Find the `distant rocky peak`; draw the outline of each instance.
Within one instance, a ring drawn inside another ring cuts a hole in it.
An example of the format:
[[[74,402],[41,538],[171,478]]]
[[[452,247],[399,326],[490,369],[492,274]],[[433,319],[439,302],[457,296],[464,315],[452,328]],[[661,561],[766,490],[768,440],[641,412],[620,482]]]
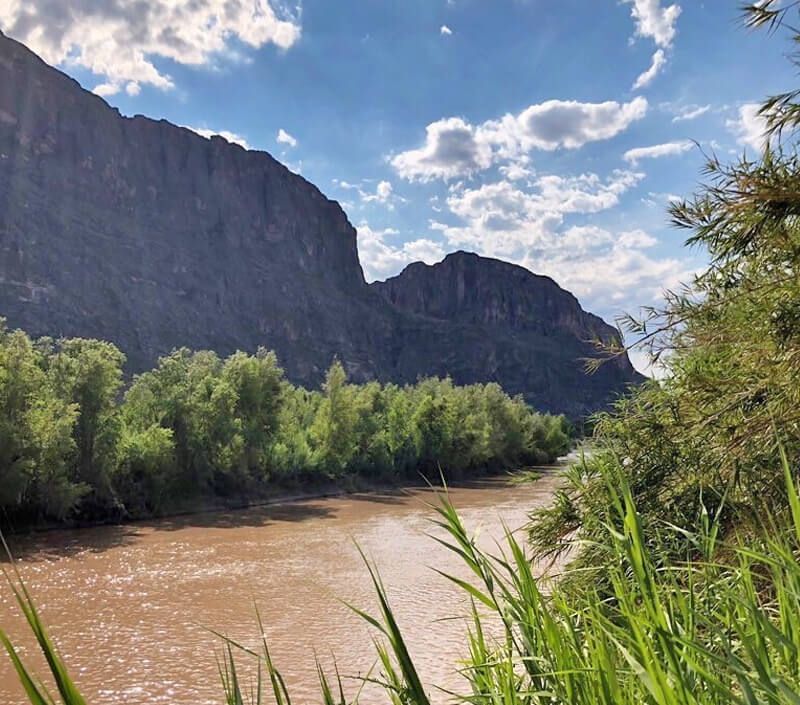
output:
[[[575,297],[548,277],[535,274],[521,266],[463,251],[457,251],[446,256],[441,262],[431,265],[419,262],[408,265],[402,273],[383,282],[376,282],[370,285],[388,301],[402,309],[433,318],[517,330],[530,330],[547,334],[567,327],[578,339],[587,340],[598,337],[607,340],[616,335],[616,330],[597,317],[584,311]]]

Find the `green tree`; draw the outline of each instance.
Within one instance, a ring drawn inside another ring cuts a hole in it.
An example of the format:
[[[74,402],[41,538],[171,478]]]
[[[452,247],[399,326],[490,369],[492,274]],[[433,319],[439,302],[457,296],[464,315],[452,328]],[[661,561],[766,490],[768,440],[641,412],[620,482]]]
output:
[[[169,508],[170,502],[177,493],[174,485],[175,475],[175,448],[170,429],[153,424],[142,430],[133,430],[129,427],[125,426],[119,440],[119,466],[115,479],[115,487],[128,515],[136,517],[162,513]]]
[[[8,331],[0,318],[0,507],[13,514],[21,513],[65,519],[88,490],[88,486],[71,478],[70,467],[76,456],[76,446],[73,436],[78,410],[76,405],[58,397],[48,383],[43,367],[43,354],[22,331]]]
[[[264,476],[268,471],[267,462],[270,446],[277,429],[282,398],[282,383],[283,372],[278,365],[275,353],[260,348],[256,356],[251,356],[239,351],[225,361],[221,374],[222,382],[230,388],[235,396],[234,415],[239,424],[244,449],[240,457],[241,466],[239,470],[242,475]]]
[[[57,342],[53,350],[46,357],[47,381],[57,397],[75,405],[79,411],[73,433],[77,454],[73,475],[74,482],[91,487],[91,494],[83,501],[84,508],[90,513],[106,514],[114,505],[115,501],[111,480],[117,463],[116,451],[120,428],[116,400],[122,385],[122,369],[126,357],[112,343],[86,339],[65,339]]]
[[[412,414],[412,433],[420,470],[428,474],[446,471],[449,466],[445,451],[448,443],[450,427],[446,418],[446,406],[443,398],[436,398],[430,394],[425,394]]]
[[[234,415],[236,396],[230,385],[220,383],[221,362],[215,353],[206,351],[193,353],[187,349],[180,349],[160,359],[156,369],[138,376],[125,396],[124,413],[125,420],[131,431],[144,431],[155,424],[171,431],[174,445],[180,493],[187,496],[206,493],[214,486],[216,471],[224,472],[240,459],[242,445]]]
[[[323,387],[324,397],[315,417],[311,432],[315,447],[316,464],[329,478],[342,476],[356,452],[355,425],[356,420],[353,394],[347,383],[346,373],[341,363],[336,359],[328,371]]]
[[[386,444],[391,457],[395,475],[401,477],[411,476],[417,465],[418,456],[413,434],[411,393],[408,388],[399,388],[391,385],[386,389],[389,400],[386,411]]]

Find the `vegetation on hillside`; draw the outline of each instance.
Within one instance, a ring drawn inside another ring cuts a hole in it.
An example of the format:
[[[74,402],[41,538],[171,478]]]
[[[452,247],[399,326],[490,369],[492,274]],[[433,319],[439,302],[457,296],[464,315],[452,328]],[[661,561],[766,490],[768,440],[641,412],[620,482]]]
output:
[[[0,325],[0,509],[6,522],[16,525],[43,520],[126,518],[159,514],[201,497],[256,499],[275,484],[301,485],[317,481],[348,483],[358,478],[387,483],[438,477],[441,467],[450,478],[477,471],[492,471],[552,460],[569,449],[565,419],[535,413],[519,398],[509,398],[497,384],[457,387],[450,380],[425,379],[412,386],[348,384],[343,366],[337,362],[329,369],[322,391],[309,391],[287,383],[274,354],[261,350],[255,356],[238,352],[223,360],[212,352],[181,349],[161,359],[155,369],[137,376],[122,397],[124,355],[111,344],[95,340],[32,340],[20,331],[9,331]]]

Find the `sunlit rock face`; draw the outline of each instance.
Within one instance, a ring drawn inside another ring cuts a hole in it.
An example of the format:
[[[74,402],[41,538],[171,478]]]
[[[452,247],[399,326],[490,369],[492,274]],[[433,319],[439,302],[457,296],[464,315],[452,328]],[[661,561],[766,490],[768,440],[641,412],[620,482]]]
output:
[[[592,352],[587,339],[612,334],[603,321],[582,311],[576,299],[548,279],[500,262],[458,252],[432,268],[418,263],[387,283],[366,284],[358,258],[355,230],[338,204],[264,152],[247,151],[220,138],[206,139],[187,129],[139,116],[127,118],[19,44],[0,34],[0,314],[32,335],[97,337],[113,341],[127,354],[129,372],[144,370],[175,347],[208,348],[223,354],[265,346],[275,350],[292,381],[317,386],[334,357],[341,358],[353,380],[415,381],[419,375],[451,375],[456,382],[497,381],[512,393],[522,393],[538,407],[578,416],[601,407],[637,377],[625,358],[587,379],[579,359]]]

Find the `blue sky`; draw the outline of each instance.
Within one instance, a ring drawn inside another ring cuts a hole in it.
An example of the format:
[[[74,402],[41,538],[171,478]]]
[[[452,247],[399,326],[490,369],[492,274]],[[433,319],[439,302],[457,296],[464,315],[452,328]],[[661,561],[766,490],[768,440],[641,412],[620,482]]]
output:
[[[760,125],[753,106],[767,94],[795,86],[783,39],[745,31],[738,21],[738,0],[621,0],[306,0],[291,6],[259,0],[0,0],[0,26],[127,114],[141,113],[204,131],[219,132],[271,153],[341,203],[359,232],[360,257],[368,280],[394,275],[416,258],[432,262],[458,248],[515,261],[575,292],[585,307],[608,318],[657,301],[662,287],[672,287],[703,265],[703,253],[683,249],[684,234],[669,228],[665,208],[671,197],[690,194],[698,181],[702,157],[691,139],[727,158],[759,148]]]

